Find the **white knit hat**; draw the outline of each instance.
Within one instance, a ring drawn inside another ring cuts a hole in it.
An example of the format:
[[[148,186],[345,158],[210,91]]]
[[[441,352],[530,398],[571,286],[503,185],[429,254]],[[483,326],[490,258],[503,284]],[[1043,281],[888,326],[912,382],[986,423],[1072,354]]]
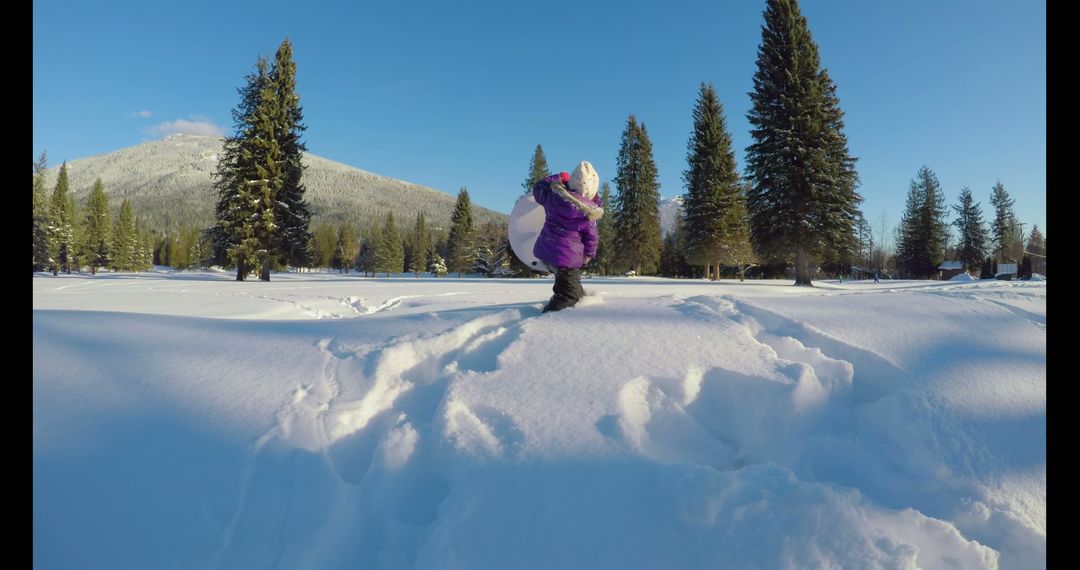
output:
[[[569,185],[570,189],[580,194],[587,199],[591,200],[597,193],[599,182],[598,176],[592,165],[587,161],[583,161],[572,171]]]

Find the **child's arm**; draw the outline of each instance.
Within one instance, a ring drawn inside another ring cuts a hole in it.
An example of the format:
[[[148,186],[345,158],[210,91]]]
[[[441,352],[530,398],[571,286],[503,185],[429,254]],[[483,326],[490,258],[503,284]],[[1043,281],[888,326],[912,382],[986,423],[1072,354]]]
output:
[[[535,184],[533,188],[533,195],[536,202],[542,206],[546,206],[551,194],[551,183],[558,182],[564,185],[569,184],[570,176],[568,172],[562,172],[558,174],[548,176]]]
[[[581,239],[584,246],[584,257],[587,259],[595,258],[597,252],[598,240],[597,225],[595,221],[590,221],[580,233]]]

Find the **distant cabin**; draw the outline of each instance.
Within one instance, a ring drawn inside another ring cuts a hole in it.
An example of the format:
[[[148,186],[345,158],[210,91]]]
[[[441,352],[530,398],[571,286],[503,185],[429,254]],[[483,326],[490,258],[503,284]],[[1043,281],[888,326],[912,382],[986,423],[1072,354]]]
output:
[[[938,266],[939,272],[939,278],[943,280],[949,280],[964,271],[963,262],[958,260],[954,260],[950,261],[945,261]]]

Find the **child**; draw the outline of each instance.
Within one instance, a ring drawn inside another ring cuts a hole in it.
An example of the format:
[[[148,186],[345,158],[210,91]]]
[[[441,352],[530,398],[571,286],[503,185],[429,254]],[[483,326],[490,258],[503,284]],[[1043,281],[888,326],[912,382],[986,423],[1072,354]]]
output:
[[[597,253],[597,230],[596,221],[604,215],[597,193],[599,178],[592,165],[587,161],[582,161],[571,174],[563,172],[545,178],[533,186],[533,195],[537,203],[544,207],[546,220],[534,246],[533,254],[550,267],[555,268],[554,294],[543,312],[556,311],[576,305],[584,294],[580,281],[581,270]]]

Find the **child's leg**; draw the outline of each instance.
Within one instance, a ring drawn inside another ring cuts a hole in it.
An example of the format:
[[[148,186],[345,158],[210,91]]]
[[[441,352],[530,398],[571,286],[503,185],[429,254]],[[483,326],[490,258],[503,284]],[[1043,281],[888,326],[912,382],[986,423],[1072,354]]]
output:
[[[553,289],[554,294],[544,311],[556,311],[574,306],[584,295],[584,291],[580,282],[581,269],[576,269],[558,268]]]

